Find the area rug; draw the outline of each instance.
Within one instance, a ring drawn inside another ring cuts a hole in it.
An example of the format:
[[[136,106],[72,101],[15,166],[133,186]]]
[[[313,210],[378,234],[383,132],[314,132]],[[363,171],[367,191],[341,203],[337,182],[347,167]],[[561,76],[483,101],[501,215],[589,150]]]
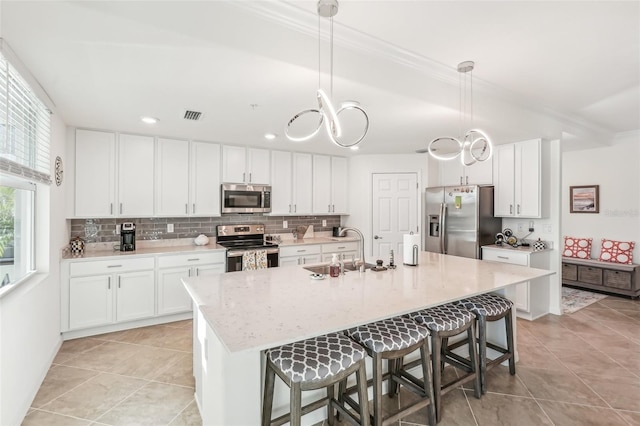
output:
[[[563,313],[573,313],[581,309],[607,297],[606,295],[565,287],[562,287],[563,294],[562,303],[562,307]]]

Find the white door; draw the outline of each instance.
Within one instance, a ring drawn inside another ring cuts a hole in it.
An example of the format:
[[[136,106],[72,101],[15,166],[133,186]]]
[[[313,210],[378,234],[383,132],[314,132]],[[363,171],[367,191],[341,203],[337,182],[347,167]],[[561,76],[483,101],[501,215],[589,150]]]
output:
[[[116,139],[114,133],[85,130],[76,130],[76,158],[75,165],[76,171],[75,180],[75,215],[79,217],[113,217],[115,213],[115,198],[116,178],[115,174],[116,168]]]
[[[99,275],[86,277],[70,278],[69,283],[69,326],[70,330],[102,325],[111,323],[113,318],[112,303],[113,303],[112,288],[114,284],[112,275]]]
[[[372,191],[373,205],[372,219],[373,251],[374,259],[383,259],[387,264],[392,248],[399,264],[402,251],[403,235],[411,232],[418,233],[418,203],[419,191],[416,173],[382,173],[373,175],[373,187]]]
[[[157,173],[156,176],[156,215],[161,216],[186,216],[189,212],[188,207],[189,197],[189,142],[184,140],[162,139],[158,139],[157,143],[156,156]]]
[[[331,194],[332,205],[331,214],[348,214],[349,211],[348,206],[348,162],[347,158],[341,157],[331,157]]]
[[[191,310],[191,299],[183,285],[181,279],[187,277],[191,276],[191,268],[187,267],[178,267],[176,268],[165,268],[158,270],[158,315],[170,314],[182,312],[187,312]]]
[[[190,202],[191,200],[190,213],[193,216],[205,216],[209,215],[216,216],[220,216],[220,205],[221,201],[220,196],[220,145],[204,142],[192,142],[191,147],[190,174],[191,172],[190,183]]]
[[[154,137],[119,134],[119,180],[118,193],[119,203],[117,213],[120,217],[149,217],[154,215]]]
[[[331,213],[331,157],[323,155],[313,155],[313,182],[312,186],[313,212],[319,214],[327,214]]]
[[[266,184],[270,184],[270,158],[268,149],[249,148],[247,153],[248,159],[247,160],[248,165],[247,170],[248,174],[245,178],[246,183]]]
[[[246,151],[244,147],[230,146],[224,145],[222,151],[222,179],[224,183],[241,183],[245,182],[246,174]]]
[[[151,317],[154,315],[155,299],[155,275],[153,270],[120,274],[116,276],[117,286],[116,293],[117,297],[116,314],[116,321],[128,321],[143,318]]]
[[[284,151],[271,151],[271,157],[272,165],[271,174],[272,192],[271,196],[272,208],[271,215],[280,215],[292,213],[292,153]]]

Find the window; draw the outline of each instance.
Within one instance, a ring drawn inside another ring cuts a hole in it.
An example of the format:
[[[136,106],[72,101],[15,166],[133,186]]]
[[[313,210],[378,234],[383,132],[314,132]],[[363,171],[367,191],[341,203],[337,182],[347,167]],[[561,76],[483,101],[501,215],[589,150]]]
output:
[[[19,63],[4,40],[0,39],[0,287],[17,283],[35,270],[35,249],[36,183],[50,184],[50,162],[49,157],[50,135],[50,112],[25,80],[7,59],[15,63]]]

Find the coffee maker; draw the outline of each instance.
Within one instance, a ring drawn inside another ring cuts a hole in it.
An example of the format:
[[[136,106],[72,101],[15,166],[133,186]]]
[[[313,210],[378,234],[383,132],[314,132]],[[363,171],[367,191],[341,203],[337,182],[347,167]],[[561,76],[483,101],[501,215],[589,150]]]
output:
[[[121,224],[120,235],[120,251],[135,251],[135,224],[131,222],[125,222]]]

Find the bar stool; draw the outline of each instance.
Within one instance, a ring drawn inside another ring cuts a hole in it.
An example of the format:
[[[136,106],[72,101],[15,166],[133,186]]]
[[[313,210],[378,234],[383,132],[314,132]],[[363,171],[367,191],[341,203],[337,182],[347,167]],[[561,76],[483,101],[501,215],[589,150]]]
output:
[[[481,376],[481,382],[482,394],[486,393],[486,372],[491,368],[507,360],[509,364],[509,371],[511,375],[515,375],[514,343],[513,328],[513,302],[505,297],[493,294],[482,294],[457,302],[476,315],[478,335],[479,355],[479,360]],[[499,321],[504,318],[505,324],[507,347],[505,348],[487,341],[486,332],[487,322]],[[487,347],[499,352],[503,355],[491,360],[487,360]],[[449,347],[452,349],[464,342],[459,342]]]
[[[281,425],[289,421],[292,426],[300,426],[302,416],[325,406],[328,407],[328,424],[333,425],[335,417],[334,410],[347,417],[353,423],[365,426],[369,425],[368,403],[365,364],[366,352],[362,347],[344,335],[337,333],[329,334],[285,345],[268,350],[263,401],[262,425]],[[345,379],[355,372],[360,405],[359,418],[349,412],[335,396],[334,385]],[[290,412],[275,419],[271,419],[276,374],[290,387]],[[327,388],[327,396],[302,407],[301,402],[301,391]]]
[[[404,317],[395,317],[346,330],[346,334],[364,347],[367,352],[373,359],[373,417],[372,424],[376,426],[387,425],[394,423],[405,416],[427,407],[430,424],[435,424],[435,416],[433,388],[429,363],[429,351],[428,342],[429,330]],[[398,385],[403,385],[421,398],[397,412],[384,417],[382,410],[382,383],[383,379],[382,364],[384,358],[388,363],[389,397],[394,397],[397,392]],[[418,360],[422,367],[423,381],[417,378],[404,369],[398,363],[402,358],[419,349],[421,358]],[[346,403],[357,409],[358,405],[348,396],[349,391],[345,389],[345,383],[341,381],[339,396],[343,398]]]
[[[459,386],[470,381],[474,381],[474,391],[476,398],[481,398],[481,387],[478,363],[478,356],[475,337],[475,329],[474,314],[457,304],[449,303],[406,315],[411,319],[428,328],[431,335],[432,351],[433,380],[435,400],[436,419],[438,423],[442,416],[442,409],[441,405],[442,395]],[[463,357],[450,351],[447,346],[448,339],[467,331],[467,342],[469,346],[469,359]],[[442,382],[442,374],[445,362],[461,370],[465,371],[466,375],[444,384]],[[413,363],[409,363],[404,368],[411,368]]]

